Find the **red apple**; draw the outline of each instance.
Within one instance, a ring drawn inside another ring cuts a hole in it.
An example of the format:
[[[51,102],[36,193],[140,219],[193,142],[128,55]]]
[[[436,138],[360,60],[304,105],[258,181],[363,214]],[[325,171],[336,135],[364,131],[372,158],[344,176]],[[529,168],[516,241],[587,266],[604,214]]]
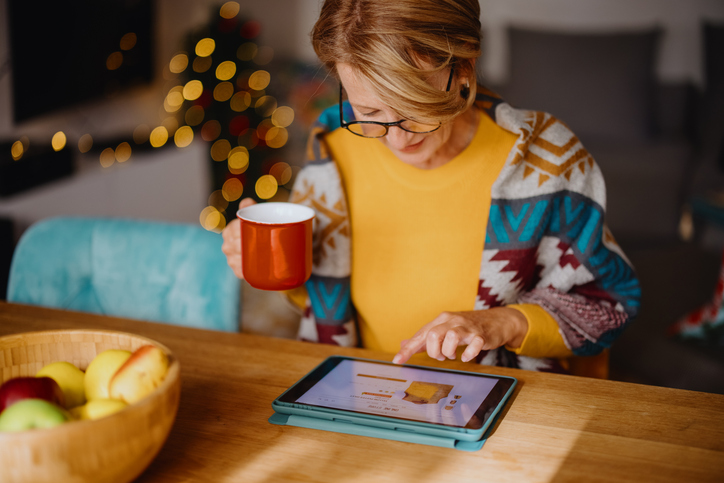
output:
[[[0,412],[11,405],[21,400],[30,398],[37,399],[42,399],[60,406],[64,408],[64,395],[60,387],[55,380],[49,377],[17,377],[8,380],[0,386]]]

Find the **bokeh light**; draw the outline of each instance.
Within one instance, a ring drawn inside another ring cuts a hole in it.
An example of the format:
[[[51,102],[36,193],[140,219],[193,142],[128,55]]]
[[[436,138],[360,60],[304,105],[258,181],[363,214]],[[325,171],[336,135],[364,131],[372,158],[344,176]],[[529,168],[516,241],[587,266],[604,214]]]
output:
[[[243,193],[243,185],[241,181],[237,178],[230,178],[224,182],[221,190],[224,197],[228,202],[234,201],[239,199]]]
[[[259,138],[255,129],[248,129],[243,133],[238,136],[237,141],[238,145],[245,147],[250,150],[254,148],[258,145]]]
[[[78,148],[81,153],[87,153],[92,148],[93,144],[93,139],[91,135],[86,133],[79,138],[78,143]]]
[[[149,140],[151,130],[149,126],[145,124],[141,124],[134,129],[133,134],[133,139],[136,144],[143,144]]]
[[[291,167],[288,163],[284,162],[277,162],[271,167],[269,174],[273,176],[277,181],[279,185],[284,185],[288,183],[291,179],[292,175],[292,171]]]
[[[214,39],[210,38],[203,38],[197,42],[195,48],[195,52],[197,56],[202,57],[207,57],[211,55],[214,51],[216,46]]]
[[[18,140],[14,142],[11,148],[11,155],[13,159],[17,161],[17,160],[21,159],[23,155],[25,150],[22,142]]]
[[[122,142],[116,147],[115,152],[115,158],[120,164],[126,161],[131,158],[132,150],[130,144],[127,142]]]
[[[260,70],[253,73],[249,78],[248,83],[250,88],[256,90],[263,90],[267,88],[269,84],[271,79],[271,75],[266,70]]]
[[[115,150],[111,147],[104,149],[101,153],[99,157],[100,163],[102,167],[107,168],[111,166],[115,161]]]
[[[123,61],[123,54],[118,51],[111,53],[108,57],[106,61],[106,66],[108,70],[117,70],[122,65]]]
[[[221,212],[224,212],[228,206],[229,203],[223,195],[222,190],[215,190],[210,194],[208,201],[209,206],[213,206],[214,207]]]
[[[228,158],[228,163],[229,171],[233,174],[240,174],[244,172],[248,168],[249,162],[249,155],[248,151],[245,147],[241,146],[237,146],[232,149],[229,153]]]
[[[226,81],[232,78],[236,73],[237,68],[235,62],[231,61],[224,61],[217,66],[216,71],[216,76],[219,80]]]
[[[262,117],[269,117],[274,111],[277,107],[277,102],[275,98],[271,96],[263,96],[258,99],[254,105],[257,114]]]
[[[255,186],[255,190],[258,197],[262,199],[267,199],[272,198],[276,194],[278,189],[278,185],[277,181],[275,177],[271,175],[262,175],[257,181]]]
[[[182,105],[185,99],[183,93],[183,86],[176,86],[170,89],[164,101],[164,109],[168,112],[176,112]]]
[[[193,129],[189,126],[182,126],[175,132],[174,137],[174,141],[177,147],[182,148],[189,146],[192,142],[194,137]]]
[[[285,128],[291,125],[294,119],[294,111],[291,107],[285,106],[281,106],[274,110],[271,116],[271,120],[274,125],[278,127],[283,127]]]
[[[266,143],[269,147],[277,149],[283,147],[287,143],[289,135],[287,130],[282,127],[278,127],[274,126],[267,131],[264,138]]]
[[[251,96],[248,92],[242,91],[233,95],[230,102],[230,106],[233,111],[237,112],[241,112],[245,110],[250,106],[251,102]]]
[[[168,140],[168,133],[167,129],[163,126],[158,126],[151,131],[149,139],[152,146],[156,148],[163,146]]]
[[[51,145],[54,151],[59,151],[63,149],[66,145],[67,140],[66,135],[61,131],[57,131],[53,136],[51,141]]]
[[[203,84],[198,80],[191,80],[185,84],[182,91],[185,99],[190,101],[198,99],[201,95],[203,91]]]
[[[220,11],[220,16],[224,18],[229,19],[236,17],[240,10],[240,6],[237,2],[233,1],[228,1],[221,6]]]
[[[212,206],[208,206],[201,211],[199,218],[200,223],[203,228],[209,231],[213,231],[217,232],[222,230],[226,224],[225,218],[221,212]]]
[[[214,89],[213,96],[216,101],[220,102],[224,102],[228,100],[233,96],[234,92],[234,87],[232,83],[224,81],[218,84]]]
[[[193,70],[198,73],[202,73],[207,71],[211,67],[212,63],[212,57],[197,57],[193,63]]]
[[[135,33],[131,32],[124,34],[120,41],[120,46],[121,50],[127,51],[132,49],[136,45],[137,41],[137,37]]]
[[[191,106],[186,112],[184,117],[186,124],[191,126],[195,126],[199,124],[203,121],[205,114],[203,107],[199,106]]]
[[[202,127],[201,132],[201,136],[204,141],[209,142],[213,141],[219,136],[221,131],[221,127],[219,122],[215,120],[210,120],[205,123]]]
[[[246,62],[252,60],[256,55],[258,51],[258,47],[255,43],[251,42],[247,42],[238,47],[236,54],[238,59]]]
[[[169,64],[169,70],[173,73],[177,74],[183,72],[188,66],[188,56],[184,53],[179,53],[172,58]]]
[[[227,159],[229,155],[231,148],[230,142],[225,139],[218,139],[212,146],[210,150],[211,157],[215,161],[223,161]]]

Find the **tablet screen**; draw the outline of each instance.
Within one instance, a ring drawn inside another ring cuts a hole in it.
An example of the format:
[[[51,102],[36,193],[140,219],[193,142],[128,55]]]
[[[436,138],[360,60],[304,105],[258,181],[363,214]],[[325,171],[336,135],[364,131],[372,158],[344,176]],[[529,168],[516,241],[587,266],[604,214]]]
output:
[[[512,384],[512,379],[480,374],[449,371],[439,369],[342,358],[332,358],[300,382],[282,401],[382,416],[460,428],[479,429],[501,401]]]

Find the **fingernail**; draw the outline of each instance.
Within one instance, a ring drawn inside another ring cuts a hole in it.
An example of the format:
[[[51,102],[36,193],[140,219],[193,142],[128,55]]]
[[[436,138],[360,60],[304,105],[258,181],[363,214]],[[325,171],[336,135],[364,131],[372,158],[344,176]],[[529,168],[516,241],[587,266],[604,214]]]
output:
[[[396,364],[399,364],[400,362],[401,356],[397,355],[393,358],[392,362]]]

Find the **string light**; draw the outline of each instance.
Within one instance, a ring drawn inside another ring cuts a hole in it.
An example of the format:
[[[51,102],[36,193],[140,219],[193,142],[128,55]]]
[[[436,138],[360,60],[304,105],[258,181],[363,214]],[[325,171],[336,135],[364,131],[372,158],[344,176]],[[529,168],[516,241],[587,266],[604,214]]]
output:
[[[178,74],[186,70],[188,66],[188,56],[184,53],[179,53],[172,58],[169,64],[169,71],[175,74]]]
[[[196,43],[195,52],[198,57],[208,57],[214,52],[215,48],[215,43],[214,39],[210,38],[203,38]]]
[[[232,78],[236,73],[236,64],[232,61],[224,61],[218,65],[215,74],[218,80],[226,81]]]
[[[258,197],[265,200],[273,197],[277,193],[278,187],[278,183],[275,177],[271,175],[262,175],[257,181],[255,186],[255,190]]]
[[[115,150],[115,158],[120,164],[126,161],[131,158],[132,150],[130,144],[127,142],[121,142]]]
[[[237,178],[230,178],[222,185],[222,194],[226,200],[230,202],[235,201],[239,199],[243,193],[243,185],[241,181]]]
[[[79,138],[78,143],[78,148],[81,153],[87,153],[92,148],[93,144],[93,137],[89,134],[84,134]]]
[[[127,51],[132,49],[136,45],[137,37],[135,33],[129,32],[122,37],[120,41],[120,46],[121,50]]]
[[[51,145],[54,151],[58,152],[63,149],[66,145],[67,140],[66,135],[61,131],[57,131],[53,136],[51,140]]]
[[[100,163],[102,167],[107,168],[111,166],[115,161],[115,150],[111,147],[104,149],[101,153],[99,157]]]
[[[107,57],[106,64],[107,69],[111,71],[116,70],[122,66],[123,60],[123,54],[117,51],[112,53]]]
[[[11,148],[11,154],[12,158],[16,161],[21,159],[24,153],[25,149],[22,142],[19,140],[14,142]]]
[[[174,137],[174,142],[178,148],[183,148],[188,146],[192,143],[194,136],[193,129],[189,126],[182,126],[175,132]]]
[[[223,4],[220,9],[220,16],[226,19],[231,19],[237,16],[240,9],[240,5],[236,2],[230,1]]]
[[[167,142],[168,138],[168,132],[166,128],[162,126],[158,126],[151,131],[149,138],[150,143],[152,147],[157,148],[163,146]]]

